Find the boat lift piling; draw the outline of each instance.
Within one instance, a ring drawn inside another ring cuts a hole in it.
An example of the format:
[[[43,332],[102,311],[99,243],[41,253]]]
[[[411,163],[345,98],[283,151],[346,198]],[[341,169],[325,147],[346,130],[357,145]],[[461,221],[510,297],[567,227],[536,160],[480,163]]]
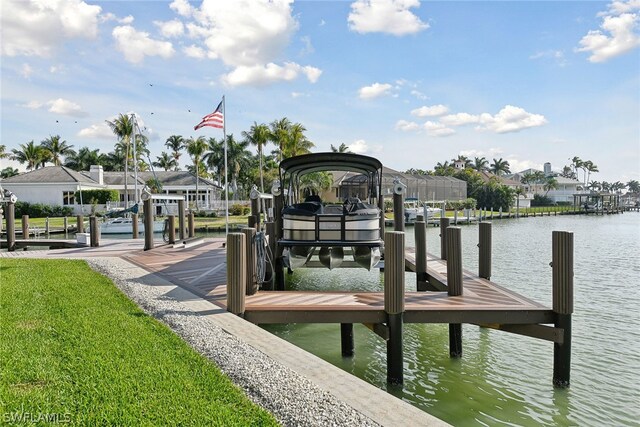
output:
[[[195,237],[195,219],[194,212],[190,211],[187,217],[188,229],[188,238],[192,238]]]
[[[447,260],[447,253],[446,236],[447,230],[450,224],[450,219],[445,217],[440,217],[440,229],[441,251],[441,259]]]
[[[427,255],[426,228],[426,224],[424,220],[424,216],[418,213],[414,228],[416,251],[416,289],[419,291],[423,291],[432,290],[429,285],[427,274]]]
[[[552,280],[553,298],[552,307],[556,317],[554,326],[562,331],[562,339],[554,342],[554,359],[553,382],[555,386],[563,388],[570,386],[571,338],[573,303],[573,279],[574,273],[573,262],[574,244],[573,233],[564,231],[552,231]]]
[[[100,233],[97,218],[95,215],[91,215],[89,219],[90,233],[90,247],[99,247],[99,237]]]
[[[133,213],[132,216],[132,239],[138,239],[139,230],[138,227],[139,216],[137,213]]]
[[[479,244],[478,242],[479,253],[478,276],[485,279],[490,280],[491,274],[492,252],[492,222],[483,222],[479,224]]]
[[[29,239],[29,215],[22,215],[22,237],[25,241]]]
[[[458,296],[463,295],[463,279],[462,258],[461,227],[447,227],[446,232],[447,272],[447,290],[449,296]],[[449,323],[449,336],[450,356],[453,358],[458,358],[462,356],[462,328],[460,323]]]
[[[172,245],[175,244],[176,239],[175,238],[176,234],[175,233],[175,215],[169,215],[168,218],[168,243]]]
[[[144,251],[146,251],[154,248],[153,233],[153,200],[149,197],[143,200],[144,215],[145,237]]]
[[[185,202],[183,198],[182,200],[178,200],[178,219],[179,235],[179,239],[183,241],[185,238]]]

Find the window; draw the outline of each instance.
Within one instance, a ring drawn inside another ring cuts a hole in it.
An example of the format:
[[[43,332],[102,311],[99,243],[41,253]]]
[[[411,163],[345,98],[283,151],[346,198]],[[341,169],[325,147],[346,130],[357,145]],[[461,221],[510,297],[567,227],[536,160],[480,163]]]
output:
[[[63,194],[63,205],[75,205],[75,192],[71,191],[64,191]]]

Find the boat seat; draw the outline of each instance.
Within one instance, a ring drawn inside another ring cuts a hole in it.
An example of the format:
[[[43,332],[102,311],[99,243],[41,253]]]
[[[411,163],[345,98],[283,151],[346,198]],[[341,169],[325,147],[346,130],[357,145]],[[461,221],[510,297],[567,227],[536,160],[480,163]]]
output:
[[[305,198],[305,202],[313,202],[322,203],[322,200],[320,196],[318,195],[310,195]]]
[[[359,198],[355,197],[351,197],[345,199],[343,206],[343,211],[344,215],[365,215],[378,214],[379,210],[378,208],[369,204],[362,202]]]
[[[310,216],[317,215],[322,213],[323,208],[322,204],[318,202],[306,202],[294,204],[283,209],[282,213],[285,214],[295,215]]]

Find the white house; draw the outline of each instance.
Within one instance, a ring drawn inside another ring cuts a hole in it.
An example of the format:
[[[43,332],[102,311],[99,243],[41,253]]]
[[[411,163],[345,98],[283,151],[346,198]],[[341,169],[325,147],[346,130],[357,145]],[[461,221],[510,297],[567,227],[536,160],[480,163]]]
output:
[[[114,209],[124,207],[125,193],[125,172],[104,172],[102,166],[93,165],[89,172],[76,172],[64,166],[51,166],[38,169],[2,180],[2,186],[16,194],[19,200],[31,203],[39,203],[72,207],[77,214],[90,212],[91,206],[85,202],[76,201],[74,195],[77,190],[114,189],[120,193],[120,202],[111,203],[105,206],[98,206],[98,209]],[[175,195],[184,195],[187,201],[187,207],[196,208],[204,210],[216,210],[220,208],[220,198],[221,188],[208,179],[198,178],[198,190],[196,195],[196,176],[187,171],[157,171],[155,172],[137,172],[137,185],[133,171],[127,175],[127,192],[130,204],[139,199],[139,195],[146,183],[152,179],[157,179],[162,187],[161,193]],[[157,205],[157,214],[177,213],[177,202],[166,202]],[[139,194],[136,198],[136,186]]]

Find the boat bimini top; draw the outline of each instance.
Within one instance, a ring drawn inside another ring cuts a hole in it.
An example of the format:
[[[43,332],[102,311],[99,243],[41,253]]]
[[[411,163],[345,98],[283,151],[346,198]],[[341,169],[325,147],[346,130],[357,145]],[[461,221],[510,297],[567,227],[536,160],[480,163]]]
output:
[[[345,254],[344,248],[350,248],[355,264],[370,269],[380,260],[383,244],[381,233],[383,225],[380,208],[375,204],[381,201],[382,165],[376,158],[348,153],[315,153],[298,156],[283,160],[280,165],[280,179],[286,191],[284,207],[280,213],[282,217],[282,238],[277,242],[283,249],[283,257],[286,265],[292,269],[305,265],[315,253],[315,248],[319,249],[318,257],[321,263],[331,269],[341,265]],[[367,194],[351,194],[339,203],[323,203],[319,195],[310,195],[303,201],[299,200],[301,192],[301,178],[309,173],[338,171],[355,172],[358,176],[358,190]]]

